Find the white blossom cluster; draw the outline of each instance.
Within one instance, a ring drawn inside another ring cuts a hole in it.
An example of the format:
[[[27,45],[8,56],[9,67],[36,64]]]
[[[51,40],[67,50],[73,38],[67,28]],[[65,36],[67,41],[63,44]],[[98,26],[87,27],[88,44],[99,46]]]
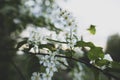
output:
[[[82,67],[80,63],[77,63],[77,68],[74,68],[73,73],[72,71],[73,80],[84,80],[83,78],[83,74],[84,76],[85,74],[83,70],[83,65]]]
[[[46,44],[47,42],[47,38],[50,37],[51,37],[51,33],[48,29],[44,28],[33,28],[30,33],[29,37],[28,42],[36,45],[42,44]]]
[[[28,44],[30,44],[34,45],[33,50],[34,48],[34,51],[38,53],[39,52],[39,48],[38,45],[42,44],[46,44],[50,42],[48,39],[56,40],[57,41],[65,42],[68,44],[65,44],[55,43],[57,49],[58,46],[60,49],[60,46],[62,47],[61,48],[65,47],[66,45],[66,48],[70,48],[70,47],[74,48],[74,46],[77,40],[74,34],[73,35],[73,31],[70,35],[70,33],[62,32],[58,33],[60,34],[56,34],[56,33],[45,28],[33,28],[30,32],[29,39],[28,40]],[[65,45],[63,46],[61,46],[61,45]],[[52,43],[54,43],[53,41]]]
[[[31,0],[22,0],[23,3],[25,7],[23,8],[26,8],[29,12],[30,10],[30,15],[34,15],[33,14],[37,16],[37,17],[41,15],[40,12],[43,12],[41,11],[42,9],[40,6],[42,2],[41,0],[35,0],[37,1]]]
[[[33,76],[31,77],[31,80],[51,80],[52,77],[54,73],[55,72],[57,71],[57,69],[55,64],[56,63],[56,60],[55,59],[57,59],[55,58],[55,53],[52,54],[52,53],[49,53],[50,55],[41,56],[40,54],[39,56],[36,56],[40,58],[40,64],[43,65],[44,67],[46,67],[45,73],[38,73],[38,74],[34,75],[34,73],[33,73]],[[39,77],[39,78],[36,78],[36,77]],[[41,77],[40,74],[41,74]],[[35,78],[36,78],[36,79]]]
[[[48,54],[50,55],[41,56],[43,55],[37,55],[37,56],[40,60],[40,62],[38,62],[46,68],[45,71],[45,73],[40,73],[34,72],[31,78],[31,80],[52,80],[52,78],[54,74],[54,72],[57,72],[59,70],[56,68],[61,67],[59,66],[63,64],[60,64],[58,60],[62,61],[64,64],[68,65],[68,64],[65,58],[59,58],[54,56],[59,53],[58,52],[58,51],[53,52],[53,53],[50,51],[48,51]]]
[[[32,31],[30,33],[28,40],[28,44],[31,44],[35,46],[32,48],[35,53],[38,53],[39,51],[39,47],[37,47],[41,44],[46,44],[47,43],[47,39],[50,35],[50,31],[44,28],[36,28],[32,29]]]
[[[71,13],[65,10],[62,10],[63,9],[59,8],[58,9],[53,11],[51,15],[52,16],[49,16],[51,20],[51,22],[55,24],[55,27],[61,29],[63,34],[65,35],[61,37],[64,37],[64,40],[69,43],[67,44],[69,48],[72,47],[70,48],[74,48],[74,44],[76,43],[77,39],[76,35],[77,33],[77,29],[76,31],[77,27],[77,22],[75,22],[75,18],[73,17]]]
[[[57,7],[56,4],[52,4],[52,2],[50,0],[22,0],[22,3],[24,6],[22,9],[23,12],[24,12],[24,8],[27,9],[30,12],[30,15],[34,15],[35,17],[44,16],[44,17],[48,17],[47,15],[49,14],[51,14],[51,10],[52,10]],[[52,5],[51,5],[52,4]]]
[[[40,73],[38,72],[34,72],[32,75],[31,80],[41,80]]]
[[[69,12],[65,10],[60,9],[59,15],[59,19],[58,20],[62,22],[60,24],[64,25],[63,26],[63,30],[64,28],[63,32],[66,32],[66,36],[65,34],[66,38],[65,36],[66,42],[68,42],[67,46],[68,44],[68,47],[73,48],[74,48],[74,46],[77,40],[76,35],[77,31],[76,33],[77,29],[76,31],[77,27],[77,24],[74,19],[75,19],[70,12]],[[59,26],[58,24],[57,26]]]
[[[77,29],[77,22],[75,22],[75,19],[70,12],[67,11],[62,9],[57,6],[57,1],[55,4],[49,5],[52,3],[48,0],[42,0],[44,1],[38,0],[22,0],[24,1],[24,5],[29,8],[27,9],[31,11],[30,12],[34,15],[39,17],[40,16],[44,16],[46,18],[46,22],[47,22],[51,21],[49,22],[54,23],[55,27],[62,30],[60,33],[60,34],[57,35],[58,37],[54,38],[58,40],[61,39],[63,40],[61,41],[66,41],[68,42],[67,46],[70,48],[74,48],[74,44],[76,43],[76,37],[75,37]],[[45,37],[46,36],[42,35],[39,37],[40,36],[36,37],[35,42],[36,40],[36,44],[38,40],[41,39],[41,43],[43,40],[45,43],[46,39],[45,41]],[[32,33],[35,37],[35,35],[39,35],[38,32],[34,32]],[[46,10],[44,13],[44,10],[42,9],[43,5]],[[60,37],[58,36],[61,36],[62,33],[62,37]],[[44,6],[43,4],[44,2]],[[46,5],[46,9],[45,7]],[[48,32],[47,34],[49,34]],[[52,7],[49,7],[50,6]]]

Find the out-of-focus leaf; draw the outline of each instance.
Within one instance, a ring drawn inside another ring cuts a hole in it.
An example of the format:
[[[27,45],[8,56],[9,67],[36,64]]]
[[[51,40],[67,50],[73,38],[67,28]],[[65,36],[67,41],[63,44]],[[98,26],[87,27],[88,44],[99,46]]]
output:
[[[114,73],[118,73],[116,74],[120,73],[120,63],[116,62],[111,62],[112,63],[109,65],[112,65],[104,70]]]
[[[101,47],[93,47],[95,48],[91,48],[88,53],[88,58],[91,60],[96,60],[100,58],[103,59],[104,58],[104,54]]]
[[[101,66],[99,67],[106,65],[108,65],[110,62],[108,60],[104,59],[100,60],[97,60],[95,61],[96,65]]]
[[[120,63],[116,62],[112,62],[112,64],[111,62],[112,68],[120,70]]]
[[[92,34],[94,35],[96,32],[95,25],[91,25],[87,30]]]

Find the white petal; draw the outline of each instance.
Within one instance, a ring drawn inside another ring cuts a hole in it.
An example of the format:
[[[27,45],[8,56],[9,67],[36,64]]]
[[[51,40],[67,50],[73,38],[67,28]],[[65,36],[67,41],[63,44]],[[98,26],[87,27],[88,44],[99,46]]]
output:
[[[113,60],[109,54],[105,54],[104,59],[111,61],[113,61]]]

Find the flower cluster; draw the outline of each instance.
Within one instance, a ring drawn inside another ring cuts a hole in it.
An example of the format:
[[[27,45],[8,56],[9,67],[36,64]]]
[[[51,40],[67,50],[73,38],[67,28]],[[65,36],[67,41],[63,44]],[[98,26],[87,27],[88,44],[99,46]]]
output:
[[[51,34],[49,30],[44,28],[33,28],[31,32],[30,33],[29,40],[28,38],[28,43],[37,45],[42,44],[46,44],[47,43],[47,39],[50,35]]]
[[[24,3],[25,6],[28,7],[28,11],[29,9],[31,13],[35,16],[44,16],[46,18],[46,22],[48,22],[53,23],[56,28],[62,30],[60,34],[65,34],[61,37],[65,39],[61,39],[68,42],[68,47],[69,47],[73,48],[75,43],[76,43],[76,38],[75,38],[77,23],[75,22],[75,18],[73,17],[71,13],[65,10],[64,10],[57,6],[57,3],[53,4],[52,3],[51,1],[47,0],[42,1],[40,0],[25,0]],[[45,39],[46,36],[42,35],[38,36],[39,35],[38,32],[34,32],[31,34],[33,34],[33,38],[31,39],[33,39],[35,43],[38,43],[40,40],[41,38],[41,42],[46,40]],[[54,38],[57,39],[60,38],[58,37]],[[41,8],[44,7],[44,9]],[[40,32],[42,33],[41,30]],[[47,30],[46,32],[48,32]],[[32,37],[32,35],[30,36]],[[35,40],[34,38],[35,36]],[[50,5],[51,4],[53,5]],[[64,37],[65,36],[67,37]]]
[[[64,68],[62,64],[58,62],[60,61],[64,63],[65,65],[69,65],[68,64],[65,58],[59,58],[54,55],[57,55],[58,53],[58,51],[53,52],[53,53],[50,51],[48,51],[48,54],[50,55],[43,55],[45,56],[41,55],[37,55],[37,56],[40,60],[40,62],[38,62],[46,68],[44,73],[38,73],[34,72],[32,77],[30,78],[33,80],[51,80],[54,74],[54,72],[58,71],[57,67],[58,68]]]
[[[39,47],[38,47],[39,44],[48,43],[46,42],[47,40],[46,40],[47,35],[45,35],[44,33],[42,33],[43,31],[45,31],[45,29],[38,28],[34,29],[31,31],[29,38],[28,38],[28,44],[32,45],[31,44],[35,47],[32,48],[35,53],[38,53],[39,52]],[[47,30],[46,30],[47,31]],[[41,32],[40,32],[41,31]]]
[[[35,72],[32,74],[31,80],[41,80],[40,73],[38,72],[39,73]]]
[[[74,18],[71,13],[65,10],[60,9],[59,18],[60,22],[61,20],[61,24],[63,24],[64,29],[63,27],[64,30],[62,31],[66,32],[66,36],[65,34],[66,38],[65,36],[66,42],[68,42],[68,47],[73,48],[75,43],[76,43],[77,40],[75,34],[76,36],[77,31],[76,28],[77,30],[77,25],[75,24],[77,24],[74,19]]]
[[[56,72],[57,71],[56,64],[57,60],[56,62],[55,54],[57,53],[51,53],[49,50],[49,55],[45,55],[45,56],[38,55],[37,58],[38,56],[40,60],[40,64],[44,66],[46,68],[45,73],[41,73],[40,72],[41,76],[39,74],[39,79],[42,80],[51,80],[52,77],[55,71]],[[31,79],[34,78],[34,74],[31,78]],[[34,79],[32,80],[36,80],[38,79]],[[36,75],[35,74],[35,76],[36,76]]]
[[[52,0],[42,0],[44,1],[40,0],[22,0],[22,4],[25,6],[21,9],[24,11],[24,8],[28,10],[30,13],[28,14],[35,16],[36,17],[45,16],[43,17],[48,17],[47,14],[51,14],[51,9],[52,11],[54,7],[55,9],[56,5],[51,3],[55,2]],[[51,4],[52,4],[52,5],[51,6]]]
[[[83,66],[79,63],[77,63],[77,68],[74,68],[73,72],[70,74],[73,76],[73,80],[83,80],[83,75],[85,75],[83,68]]]
[[[77,40],[75,35],[77,34],[77,29],[76,31],[77,27],[77,22],[75,22],[75,18],[73,17],[71,13],[65,10],[63,10],[60,8],[56,9],[58,10],[53,11],[50,17],[52,23],[54,23],[56,28],[58,28],[62,30],[62,34],[63,34],[65,35],[61,37],[64,37],[64,39],[67,43],[68,41],[68,47],[72,47],[73,48],[75,43],[76,43]]]

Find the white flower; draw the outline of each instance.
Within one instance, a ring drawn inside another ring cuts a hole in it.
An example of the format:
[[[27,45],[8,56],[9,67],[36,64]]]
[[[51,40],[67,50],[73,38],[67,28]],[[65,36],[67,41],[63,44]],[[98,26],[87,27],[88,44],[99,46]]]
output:
[[[47,55],[45,56],[43,56],[40,61],[40,64],[43,64],[43,66],[48,66],[49,62],[49,58],[51,58]]]
[[[67,44],[68,46],[69,47],[73,49],[75,44],[76,44],[76,40],[77,41],[74,35],[75,35],[71,30],[70,33],[66,35],[66,41],[69,43]]]
[[[43,2],[40,0],[35,0],[37,4],[41,4]]]
[[[59,64],[58,60],[57,62],[58,58],[53,56],[50,58],[50,63],[53,64],[57,65],[58,64]]]
[[[44,73],[43,76],[43,80],[51,80],[51,76],[52,77],[49,73]]]
[[[31,44],[36,44],[37,45],[41,43],[42,44],[46,44],[47,42],[47,38],[50,34],[50,31],[44,28],[36,28],[32,30],[29,37],[28,42]]]
[[[32,75],[31,80],[41,80],[40,75],[40,73],[34,72]]]
[[[29,1],[25,2],[25,5],[29,7],[31,7],[35,5],[35,2],[32,0],[27,0]]]
[[[39,17],[41,14],[41,7],[39,5],[35,5],[35,6],[30,8],[31,13],[32,13],[37,17]]]
[[[40,42],[40,38],[41,38],[39,31],[38,33],[37,30],[33,30],[35,31],[31,31],[30,35],[28,40],[30,44],[32,42],[34,44],[38,44]]]
[[[46,73],[50,73],[48,74],[52,77],[54,73],[52,70],[54,68],[49,69],[51,68],[46,68]]]
[[[74,57],[77,58],[82,57],[84,53],[81,48],[77,47],[76,46],[73,50],[75,51]]]
[[[13,22],[16,24],[18,24],[22,22],[18,19],[16,18],[12,20],[14,21]]]
[[[48,67],[46,68],[46,72],[56,72],[57,70],[55,63],[49,63]]]
[[[60,68],[65,70],[67,65],[68,66],[67,60],[65,58],[57,58],[57,60],[58,60],[56,64],[56,66]],[[63,64],[59,63],[62,62]],[[60,62],[58,62],[58,61],[60,61]],[[63,65],[64,64],[64,65]],[[65,65],[66,65],[66,66]]]
[[[78,68],[74,68],[74,71],[72,72],[73,76],[73,80],[81,80],[79,79],[83,80],[83,77],[81,76],[85,75],[83,68],[83,66],[79,63],[77,63]]]
[[[46,6],[49,6],[50,5],[50,1],[48,0],[46,0],[45,3]]]
[[[104,59],[108,60],[109,61],[113,61],[113,60],[109,54],[105,54]]]
[[[39,49],[37,45],[33,45],[35,46],[33,48],[35,53],[38,53],[39,51]]]
[[[16,52],[18,55],[23,55],[24,53],[24,52],[20,50]]]

